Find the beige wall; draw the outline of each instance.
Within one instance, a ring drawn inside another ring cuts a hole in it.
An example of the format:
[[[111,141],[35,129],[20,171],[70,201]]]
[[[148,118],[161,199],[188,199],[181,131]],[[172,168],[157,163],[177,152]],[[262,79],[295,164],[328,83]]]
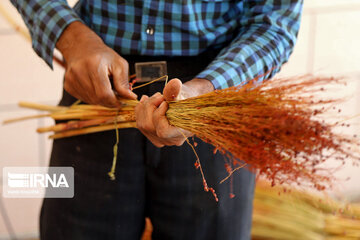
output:
[[[360,0],[306,0],[305,9],[298,43],[288,64],[284,66],[281,75],[286,76],[308,73],[335,75],[348,75],[353,80],[349,87],[338,93],[354,94],[352,100],[343,106],[344,111],[349,114],[360,113],[360,56]],[[19,109],[16,105],[19,100],[56,104],[61,95],[61,87],[63,70],[55,64],[55,70],[51,71],[45,64],[32,50],[29,43],[19,36],[0,16],[0,120],[34,113],[27,110]],[[39,135],[34,132],[36,128],[45,124],[52,124],[47,120],[33,120],[25,122],[6,126],[0,126],[0,167],[11,166],[43,166],[47,164],[51,147],[51,142],[46,135]],[[18,237],[29,237],[38,235],[38,216],[41,200],[35,199],[7,199],[2,198],[1,202],[6,208],[7,214]],[[348,176],[352,176],[352,180],[341,184],[337,191],[348,196],[360,194],[360,177],[359,170],[349,166],[337,174],[344,179]],[[0,239],[8,239],[9,235],[2,217],[0,215]],[[11,14],[20,22],[20,18],[6,0],[0,0],[0,4],[6,7]],[[350,132],[356,132],[360,135],[359,124],[360,120],[356,119]]]

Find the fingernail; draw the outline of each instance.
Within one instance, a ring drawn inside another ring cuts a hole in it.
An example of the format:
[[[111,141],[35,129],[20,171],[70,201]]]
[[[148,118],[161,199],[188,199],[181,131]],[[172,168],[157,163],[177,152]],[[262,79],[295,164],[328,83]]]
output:
[[[167,104],[166,101],[163,101],[160,105],[159,107],[162,108],[163,107]]]
[[[145,97],[147,96],[143,95],[140,100],[140,102],[142,102],[147,98]]]
[[[128,90],[128,91],[132,97],[134,97],[136,99],[138,97],[135,93],[130,90]]]

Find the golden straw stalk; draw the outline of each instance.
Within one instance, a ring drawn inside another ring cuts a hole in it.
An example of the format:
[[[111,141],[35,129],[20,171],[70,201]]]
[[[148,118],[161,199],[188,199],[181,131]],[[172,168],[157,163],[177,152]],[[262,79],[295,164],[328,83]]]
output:
[[[283,193],[284,189],[280,187],[270,187],[268,182],[258,181],[256,186],[254,198],[252,227],[251,238],[254,240],[356,240],[360,239],[360,204],[352,204],[336,201],[327,196],[312,194],[306,191],[301,191],[293,188],[287,189],[286,193]],[[147,218],[142,240],[151,240],[152,231],[153,231],[151,220]]]
[[[203,140],[215,146],[214,152],[218,151],[226,156],[231,162],[235,169],[246,163],[245,167],[257,172],[271,181],[273,185],[287,183],[313,187],[320,190],[330,187],[334,179],[330,169],[323,169],[323,163],[329,159],[334,159],[341,163],[349,160],[358,165],[359,151],[354,151],[360,144],[356,136],[347,136],[333,132],[334,128],[349,127],[345,123],[340,121],[333,123],[326,122],[328,110],[335,110],[341,112],[336,105],[340,103],[342,99],[319,99],[318,95],[330,84],[343,84],[341,80],[325,77],[302,76],[286,79],[273,79],[260,84],[254,80],[240,87],[233,87],[178,101],[170,101],[166,116],[171,125],[190,131]],[[135,100],[118,99],[122,106],[118,108],[109,108],[84,104],[65,107],[57,107],[28,103],[20,103],[24,107],[48,111],[52,119],[67,121],[50,127],[40,128],[39,132],[51,131],[55,133],[51,138],[61,138],[115,129],[114,124],[115,116],[119,128],[136,127],[135,120],[135,108],[139,101]],[[229,175],[233,173],[233,169],[229,169]]]
[[[72,130],[64,131],[51,135],[50,138],[55,139],[63,138],[67,137],[83,135],[86,134],[99,132],[111,130],[118,128],[134,128],[136,127],[136,123],[134,122],[125,122],[121,123],[118,123],[116,127],[114,124],[110,124],[93,127],[84,128],[80,129],[76,129]]]
[[[252,240],[286,240],[290,239],[299,240],[351,240],[360,239],[360,215],[359,206],[355,204],[347,204],[339,202],[325,196],[318,196],[305,191],[301,191],[294,189],[283,194],[283,188],[277,187],[269,187],[269,183],[259,182],[255,191],[253,215]]]

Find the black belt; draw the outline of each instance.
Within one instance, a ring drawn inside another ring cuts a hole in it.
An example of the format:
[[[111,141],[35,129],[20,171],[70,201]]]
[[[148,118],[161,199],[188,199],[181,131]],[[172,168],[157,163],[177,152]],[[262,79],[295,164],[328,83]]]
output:
[[[169,77],[169,79],[176,78],[186,81],[195,76],[207,67],[212,60],[219,54],[220,48],[215,50],[208,50],[196,56],[177,56],[173,57],[163,56],[151,56],[129,55],[121,55],[129,62],[129,69],[130,75],[135,74],[135,63],[144,62],[166,61],[167,65],[167,74]]]

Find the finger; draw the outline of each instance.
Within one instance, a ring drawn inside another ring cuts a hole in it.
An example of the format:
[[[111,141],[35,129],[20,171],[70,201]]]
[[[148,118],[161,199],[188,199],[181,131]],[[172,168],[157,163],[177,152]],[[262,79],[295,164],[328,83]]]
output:
[[[145,106],[144,101],[146,100],[147,96],[143,95],[139,102],[135,107],[134,112],[135,110],[135,116],[137,125],[137,129],[138,127],[140,130],[141,126],[139,124],[140,120],[143,119],[143,114],[144,116],[143,112],[145,108],[143,107]]]
[[[164,147],[165,145],[160,139],[155,136],[148,134],[144,134],[152,144],[159,148]]]
[[[179,133],[176,127],[170,125],[167,118],[166,118],[165,114],[168,108],[168,104],[165,101],[160,104],[160,106],[154,111],[153,115],[153,119],[152,120],[156,129],[156,133],[158,137],[163,138],[172,138],[181,136],[181,135],[180,131]]]
[[[165,115],[168,108],[168,103],[164,101],[163,101],[159,106],[154,112],[153,117],[157,119],[162,118],[163,118],[167,119]]]
[[[125,66],[120,64],[115,64],[112,68],[111,72],[115,89],[120,96],[125,98],[132,99],[137,99],[137,95],[133,92],[130,89],[128,77],[128,65]]]
[[[153,117],[153,122],[156,127],[157,133],[158,136],[164,138],[176,138],[185,139],[186,137],[190,137],[194,135],[193,133],[184,129],[176,127],[171,125],[166,117],[166,112],[168,108],[168,104],[167,102],[163,102],[154,112]]]
[[[154,135],[155,131],[155,128],[152,121],[152,117],[153,111],[157,108],[153,105],[149,106],[148,101],[149,98],[147,96],[143,96],[141,100],[141,102],[139,102],[135,108],[135,114],[137,127],[143,134],[147,136],[150,135]]]
[[[78,82],[77,80],[70,78],[67,76],[66,75],[64,85],[64,89],[71,95],[76,98],[79,99],[84,102],[87,103],[91,104],[91,100],[87,95],[87,93],[81,86]]]
[[[80,81],[78,81],[79,88],[83,96],[85,102],[89,104],[97,104],[96,100],[96,96],[94,99],[95,92],[95,88],[91,80],[90,75],[87,75],[87,77],[81,77]]]
[[[177,78],[170,80],[166,85],[163,92],[164,97],[166,101],[172,101],[176,100],[181,91],[182,86],[182,82],[178,79]]]
[[[90,102],[86,99],[80,96],[80,94],[78,94],[76,90],[72,89],[70,89],[64,85],[64,87],[65,91],[75,98],[79,100],[80,100],[85,103],[89,103]]]
[[[180,128],[178,128],[178,132],[179,131],[184,135],[187,137],[191,137],[195,135],[191,132],[187,130]]]
[[[142,96],[139,102],[142,103],[149,98],[147,95],[142,95]]]
[[[92,104],[93,102],[94,92],[94,88],[92,82],[88,73],[88,69],[85,70],[77,65],[76,65],[66,69],[65,78],[65,86],[64,84],[65,89],[69,91],[69,93],[73,93],[77,98],[87,103]]]
[[[143,102],[148,106],[146,107],[148,107],[152,108],[154,112],[154,110],[164,101],[164,98],[162,94],[158,92],[157,92],[148,99]]]
[[[115,107],[119,105],[119,102],[118,102],[114,92],[112,91],[110,80],[106,71],[105,72],[105,67],[104,67],[100,69],[93,75],[91,75],[92,80],[94,87],[96,95],[97,102],[102,105],[104,106],[111,107]]]
[[[151,127],[148,127],[148,130],[155,134],[155,127],[152,120],[153,118],[154,112],[162,102],[164,102],[163,96],[159,93],[155,93],[154,95],[149,98],[146,98],[144,101],[143,99],[142,110],[142,120],[147,122],[146,123],[145,125],[147,126],[151,125]]]

